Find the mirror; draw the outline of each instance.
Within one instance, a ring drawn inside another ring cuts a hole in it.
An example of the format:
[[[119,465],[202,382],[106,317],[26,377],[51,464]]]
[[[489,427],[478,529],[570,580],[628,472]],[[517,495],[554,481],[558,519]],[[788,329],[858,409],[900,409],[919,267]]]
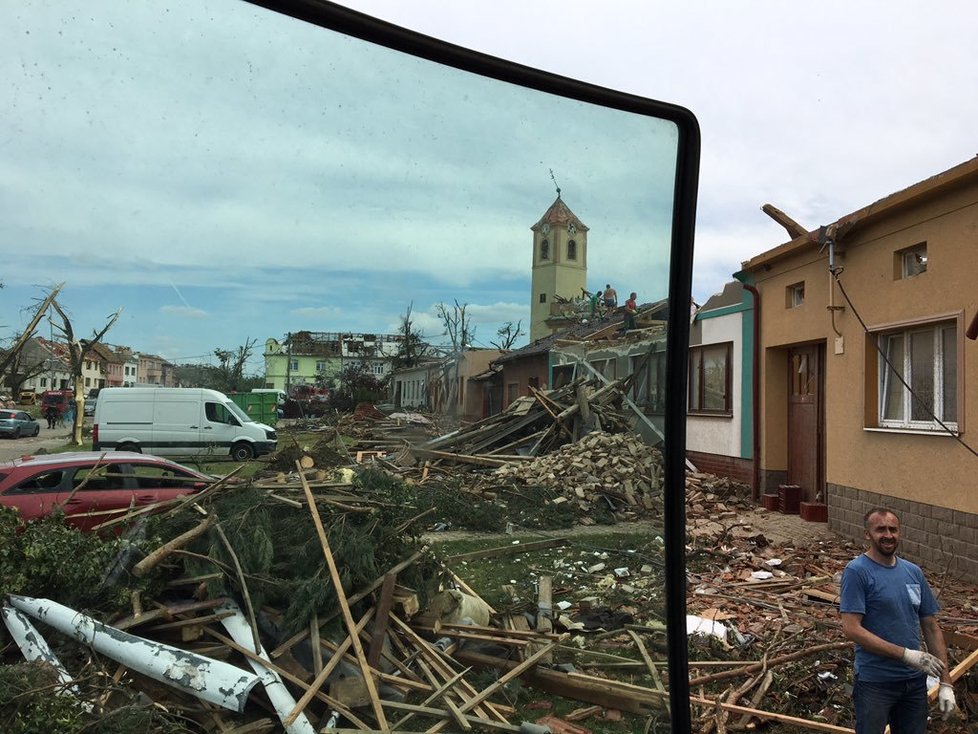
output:
[[[6,82],[0,90],[0,171],[0,240],[3,244],[0,336],[10,341],[26,326],[26,308],[55,283],[65,283],[61,297],[82,337],[104,326],[108,314],[124,309],[104,341],[160,356],[174,365],[214,362],[214,349],[233,349],[257,339],[247,372],[265,373],[263,347],[283,354],[291,333],[396,334],[407,311],[427,341],[446,344],[436,304],[465,305],[476,347],[491,347],[506,323],[523,327],[513,347],[590,318],[580,292],[615,287],[620,307],[634,290],[639,304],[662,302],[656,366],[634,397],[649,398],[647,421],[665,455],[664,486],[657,511],[665,538],[666,579],[656,602],[667,617],[673,727],[688,729],[683,610],[683,426],[692,232],[698,150],[696,120],[685,110],[530,70],[422,37],[323,2],[166,1],[135,3],[28,1],[0,9],[0,39]],[[499,396],[505,405],[528,392],[524,384],[511,396],[503,385]],[[549,366],[557,372],[574,361],[568,352]],[[265,385],[283,390],[282,374]]]

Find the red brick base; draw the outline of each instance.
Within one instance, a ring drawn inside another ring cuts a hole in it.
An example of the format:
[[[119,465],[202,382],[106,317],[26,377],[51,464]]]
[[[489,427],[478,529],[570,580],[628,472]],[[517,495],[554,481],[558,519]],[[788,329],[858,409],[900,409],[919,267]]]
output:
[[[752,481],[752,460],[715,454],[687,451],[687,457],[696,467],[698,471],[727,477],[749,485]]]
[[[803,520],[811,522],[822,522],[824,523],[828,521],[827,505],[824,503],[816,503],[800,502],[800,515]]]

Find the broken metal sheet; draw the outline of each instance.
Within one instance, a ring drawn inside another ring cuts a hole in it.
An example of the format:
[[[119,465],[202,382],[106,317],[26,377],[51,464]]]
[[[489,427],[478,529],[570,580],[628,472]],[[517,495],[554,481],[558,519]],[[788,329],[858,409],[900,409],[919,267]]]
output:
[[[284,684],[278,673],[264,666],[253,658],[248,658],[248,662],[259,677],[269,698],[288,734],[315,734],[316,730],[304,713],[300,713],[291,725],[285,725],[285,721],[296,706],[296,701]],[[270,662],[265,651],[261,648],[254,650],[255,641],[250,624],[237,605],[231,602],[227,602],[217,609],[218,615],[227,612],[231,616],[222,616],[221,623],[227,630],[233,640],[244,649],[250,650],[263,659]]]
[[[26,659],[32,662],[43,662],[50,665],[56,670],[64,692],[70,692],[80,697],[81,693],[77,686],[73,684],[72,677],[49,646],[45,639],[32,624],[28,618],[18,610],[4,603],[1,611],[4,623]],[[91,710],[91,704],[82,703],[86,710]]]
[[[183,691],[203,700],[242,714],[250,691],[259,681],[259,677],[232,665],[121,631],[51,600],[9,594],[8,603],[22,612],[91,647],[96,651],[147,677]]]

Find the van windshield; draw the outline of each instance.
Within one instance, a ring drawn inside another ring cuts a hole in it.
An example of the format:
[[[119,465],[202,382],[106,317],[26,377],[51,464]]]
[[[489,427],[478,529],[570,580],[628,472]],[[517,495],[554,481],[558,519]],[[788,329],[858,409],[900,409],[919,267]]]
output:
[[[242,423],[254,422],[254,420],[244,412],[241,408],[231,401],[228,401],[223,404],[227,410],[237,417]]]

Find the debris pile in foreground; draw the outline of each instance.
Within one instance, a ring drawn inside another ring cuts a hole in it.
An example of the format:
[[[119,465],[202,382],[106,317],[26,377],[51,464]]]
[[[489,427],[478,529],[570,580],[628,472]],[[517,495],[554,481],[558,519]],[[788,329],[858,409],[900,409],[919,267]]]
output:
[[[0,514],[0,581],[6,630],[0,676],[0,724],[5,732],[298,732],[336,730],[569,732],[661,730],[668,723],[661,513],[661,457],[632,433],[600,431],[557,419],[562,398],[537,400],[549,426],[532,406],[459,431],[434,450],[403,439],[399,420],[344,417],[315,434],[281,438],[289,457],[248,483],[219,483],[197,494],[106,524],[107,537],[83,536],[68,530],[54,517],[19,531],[10,513]],[[692,708],[697,732],[757,730],[846,732],[851,724],[851,645],[842,637],[837,611],[838,573],[860,548],[822,533],[801,533],[779,540],[765,536],[766,511],[754,509],[742,484],[690,470],[687,474],[687,600]],[[941,601],[963,719],[933,723],[932,731],[957,731],[978,709],[969,671],[978,658],[978,612],[975,587],[930,574]],[[446,556],[432,549],[439,535],[422,533],[447,524],[498,530],[529,527],[533,515],[550,533],[502,535],[481,548]],[[568,526],[597,518],[641,531],[645,540],[633,547],[591,547],[583,529]],[[479,588],[480,568],[506,571],[501,588]],[[515,454],[506,442],[549,448],[534,455]],[[415,420],[407,431],[429,438],[430,428]],[[610,415],[614,390],[601,410]]]

